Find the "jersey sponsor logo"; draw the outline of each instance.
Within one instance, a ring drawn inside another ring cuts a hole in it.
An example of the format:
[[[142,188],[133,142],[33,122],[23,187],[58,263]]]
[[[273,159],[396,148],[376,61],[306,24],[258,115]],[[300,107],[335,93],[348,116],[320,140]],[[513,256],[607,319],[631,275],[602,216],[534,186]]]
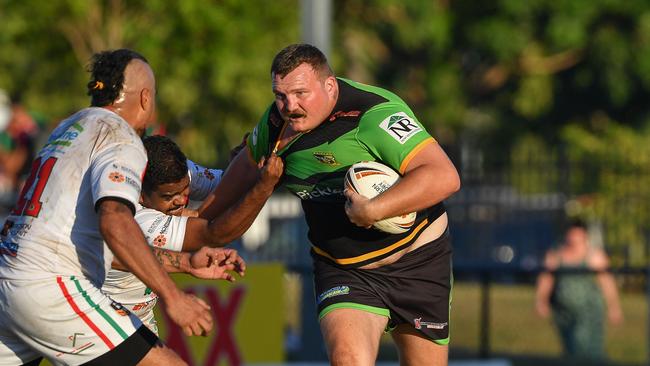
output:
[[[167,240],[165,235],[161,234],[160,233],[153,241],[153,245],[157,247],[163,247],[166,243]]]
[[[46,146],[59,146],[66,147],[70,146],[75,139],[79,136],[80,132],[75,131],[71,131],[68,129],[62,134],[58,136],[53,136],[51,141],[47,142]],[[83,131],[83,128],[80,130]]]
[[[110,305],[118,314],[122,316],[126,316],[129,314],[129,310],[124,307],[121,303],[114,301],[112,301]]]
[[[339,118],[344,117],[357,117],[362,113],[359,111],[338,111],[334,113],[329,117],[329,121],[332,122]]]
[[[77,336],[83,336],[86,334],[84,333],[78,333],[76,332],[72,335],[68,336],[68,338],[72,343],[72,345],[73,349],[64,353],[60,352],[55,355],[57,358],[65,354],[79,354],[95,345],[94,344],[93,342],[88,342],[81,345],[77,347]]]
[[[410,117],[403,112],[399,112],[390,116],[382,121],[379,126],[402,145],[418,132],[422,131],[422,128]]]
[[[329,298],[342,295],[346,295],[350,293],[350,290],[348,286],[336,286],[325,291],[318,296],[318,304],[319,304],[326,299]]]
[[[331,166],[337,166],[341,164],[336,161],[336,160],[333,153],[331,152],[313,152],[314,157],[320,162]]]
[[[126,176],[125,178],[125,182],[129,185],[136,189],[139,192],[141,189],[139,182],[134,179],[130,177]]]
[[[166,221],[163,225],[160,231],[161,234],[166,234],[169,227],[173,218],[172,216],[168,216]]]
[[[120,173],[116,171],[110,173],[109,174],[108,178],[112,181],[116,183],[123,183],[125,180],[125,176]]]
[[[11,237],[24,237],[31,229],[31,224],[26,223],[20,224],[16,224],[12,221],[8,221],[3,228],[2,235],[3,238],[8,236]],[[5,232],[6,229],[6,234]]]
[[[14,222],[10,220],[6,220],[4,224],[1,233],[0,231],[0,236],[5,237],[9,234],[9,230],[14,226]]]
[[[132,311],[143,311],[151,309],[156,305],[157,301],[157,297],[156,295],[153,299],[143,302],[138,303],[132,306]]]
[[[317,187],[309,193],[307,190],[297,191],[294,193],[301,199],[306,200],[310,200],[316,198],[325,197],[333,195],[340,195],[343,193],[343,189],[334,189],[327,187],[323,189]]]
[[[141,176],[140,175],[130,168],[126,166],[121,165],[119,166],[116,164],[112,164],[113,168],[115,169],[119,169],[123,172],[137,178],[137,177]]]
[[[152,234],[153,234],[155,230],[160,224],[164,218],[163,216],[158,216],[160,217],[156,217],[156,218],[150,227],[147,231],[147,233]]]
[[[16,258],[19,247],[20,246],[16,243],[6,241],[2,240],[4,241],[0,241],[0,255],[8,255]]]
[[[416,329],[422,329],[423,327],[431,329],[439,329],[437,330],[443,329],[448,326],[448,322],[441,323],[421,321],[422,317],[418,318],[414,318],[414,325]]]
[[[215,179],[215,175],[208,169],[207,168],[203,170],[202,175],[209,180],[213,180]]]

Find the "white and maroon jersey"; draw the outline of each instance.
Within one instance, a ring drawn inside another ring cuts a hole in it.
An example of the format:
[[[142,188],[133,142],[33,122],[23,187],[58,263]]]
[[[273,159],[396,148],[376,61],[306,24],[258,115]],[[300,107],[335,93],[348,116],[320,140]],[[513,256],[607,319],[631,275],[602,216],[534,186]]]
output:
[[[204,201],[210,193],[214,190],[220,181],[224,171],[217,169],[211,169],[203,167],[193,162],[188,159],[187,162],[190,179],[190,188],[189,199],[193,201]]]
[[[118,199],[133,207],[137,207],[141,188],[141,181],[147,162],[147,157],[140,138],[127,122],[115,113],[103,108],[87,108],[78,112],[59,124],[33,162],[31,171],[15,207],[7,219],[2,232],[0,248],[0,278],[23,280],[33,280],[49,278],[54,275],[73,276],[84,276],[96,285],[101,286],[110,267],[113,255],[105,244],[99,229],[98,215],[95,209],[100,201],[107,198]]]
[[[102,291],[136,315],[153,331],[157,333],[157,327],[153,314],[153,309],[157,300],[157,295],[150,290],[143,282],[130,272],[110,269],[103,285]],[[142,230],[149,245],[155,247],[175,251],[182,251],[188,217],[167,215],[161,212],[138,205],[135,219]]]
[[[132,273],[118,270],[111,269],[102,288],[103,291],[139,317],[152,331],[157,332],[157,326],[152,312],[157,300],[157,295],[152,291]],[[138,205],[135,218],[142,230],[149,245],[155,247],[175,251],[182,251],[188,217],[167,215],[159,211]],[[190,177],[190,198],[203,201],[214,188],[219,181],[222,174],[221,170],[204,168],[188,160],[188,173]]]

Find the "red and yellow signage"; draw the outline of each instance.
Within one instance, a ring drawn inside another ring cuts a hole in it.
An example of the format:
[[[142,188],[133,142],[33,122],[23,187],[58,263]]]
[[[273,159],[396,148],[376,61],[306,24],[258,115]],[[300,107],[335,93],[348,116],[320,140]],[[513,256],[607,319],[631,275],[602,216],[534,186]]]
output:
[[[214,330],[206,337],[186,337],[180,328],[174,325],[166,315],[159,311],[155,314],[159,325],[161,339],[178,353],[190,366],[209,366],[220,365],[237,366],[252,363],[283,362],[285,357],[284,350],[284,334],[285,316],[283,282],[284,268],[279,264],[256,264],[248,267],[244,278],[238,278],[236,282],[198,280],[186,275],[174,275],[174,280],[184,291],[192,293],[203,299],[210,305],[214,322]]]

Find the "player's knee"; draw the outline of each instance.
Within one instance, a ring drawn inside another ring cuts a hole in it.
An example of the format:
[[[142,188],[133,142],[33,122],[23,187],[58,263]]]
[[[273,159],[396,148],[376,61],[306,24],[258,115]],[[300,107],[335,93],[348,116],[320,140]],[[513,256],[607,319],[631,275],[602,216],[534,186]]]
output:
[[[330,359],[330,363],[332,366],[363,365],[362,361],[356,354],[351,353],[332,352],[329,357]]]
[[[376,355],[371,355],[359,348],[356,349],[349,344],[345,343],[346,344],[340,344],[333,346],[328,355],[331,365],[339,366],[348,365],[356,366],[369,365],[373,365]]]

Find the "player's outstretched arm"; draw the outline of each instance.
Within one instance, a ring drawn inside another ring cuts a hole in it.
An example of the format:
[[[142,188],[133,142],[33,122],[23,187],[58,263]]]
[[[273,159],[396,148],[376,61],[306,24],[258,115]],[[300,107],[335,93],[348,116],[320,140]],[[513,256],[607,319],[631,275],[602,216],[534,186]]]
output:
[[[187,273],[197,278],[204,279],[223,279],[234,283],[235,279],[229,271],[236,271],[240,276],[244,275],[246,266],[244,261],[237,253],[234,249],[203,247],[195,252],[179,252],[158,248],[152,248],[155,256],[168,273]]]
[[[163,267],[167,273],[187,273],[201,279],[221,279],[234,282],[235,278],[230,272],[235,272],[244,277],[246,266],[245,261],[238,255],[236,250],[224,248],[213,248],[204,246],[195,252],[180,252],[159,248],[151,247],[155,257]],[[115,258],[112,264],[112,268],[123,271],[129,270]]]
[[[216,248],[202,247],[201,249],[190,254],[189,259],[189,271],[187,272],[197,278],[206,279],[221,279],[234,282],[235,278],[229,271],[233,271],[237,273],[241,276],[245,275],[246,266],[245,262],[238,254],[236,250],[227,248]]]
[[[203,335],[212,329],[213,324],[208,305],[196,297],[188,295],[179,290],[155,258],[146,242],[143,234],[133,217],[130,208],[119,200],[105,199],[99,204],[98,211],[100,232],[108,246],[121,263],[161,297],[168,313],[173,321],[180,326],[187,335]]]
[[[284,166],[281,158],[273,154],[267,159],[263,159],[259,165],[260,172],[257,181],[250,191],[241,199],[209,223],[204,220],[193,218],[188,219],[183,246],[184,251],[198,250],[202,245],[222,246],[240,237],[250,226],[267,200],[271,195],[282,175]]]
[[[248,192],[255,183],[259,176],[258,168],[248,154],[248,150],[244,147],[229,165],[216,189],[206,198],[201,206],[198,210],[199,216],[208,220],[212,220],[222,214]]]

